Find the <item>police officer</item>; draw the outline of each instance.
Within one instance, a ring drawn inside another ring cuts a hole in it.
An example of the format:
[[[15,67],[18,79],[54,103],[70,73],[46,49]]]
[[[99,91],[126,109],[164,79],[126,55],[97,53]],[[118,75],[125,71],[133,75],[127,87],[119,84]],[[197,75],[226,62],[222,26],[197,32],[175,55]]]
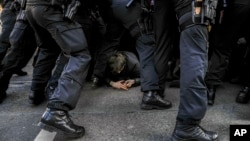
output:
[[[57,86],[59,77],[60,77],[65,65],[68,62],[69,56],[64,54],[65,53],[61,52],[58,58],[57,57],[59,52],[60,52],[57,47],[56,49],[57,44],[53,45],[55,46],[54,50],[47,51],[46,46],[40,46],[39,49],[38,57],[36,62],[37,62],[34,66],[34,68],[31,87],[31,91],[29,97],[30,101],[29,101],[31,104],[38,105],[44,101],[44,97],[47,96],[49,97],[54,90]],[[88,49],[90,50],[91,56],[94,54],[95,50],[95,45],[93,42],[93,40],[96,44],[97,38],[98,40],[97,35],[93,36],[93,32],[96,27],[100,30],[104,28],[101,21],[102,21],[101,17],[91,17],[90,19],[90,14],[95,14],[91,16],[97,16],[95,13],[99,10],[95,8],[95,4],[96,5],[94,1],[81,1],[81,4],[73,17],[73,19],[79,23],[81,25],[86,37],[86,39],[88,43]],[[54,70],[52,76],[51,75],[52,70]],[[89,68],[88,74],[90,74],[90,70]],[[93,10],[93,9],[95,9],[94,13]],[[56,67],[55,65],[56,62]]]
[[[239,91],[236,97],[236,102],[238,103],[245,104],[249,102],[250,98],[250,72],[249,74],[250,70],[250,56],[249,51],[250,43],[249,45],[250,41],[250,28],[248,32],[246,36],[245,34],[245,38],[243,38],[243,41],[239,41],[242,42],[246,41],[245,42],[245,43],[247,47],[245,54],[244,59],[243,61],[245,65],[244,65],[242,69],[243,69],[244,78],[243,85],[242,89]]]
[[[178,41],[178,23],[176,19],[174,9],[171,1],[161,0],[155,0],[154,13],[153,12],[154,19],[154,23],[155,39],[156,41],[154,57],[156,68],[159,77],[159,81],[160,91],[161,95],[164,96],[166,77],[167,79],[167,73],[170,68],[169,67],[168,62],[175,57],[177,57],[174,51],[178,49],[177,45]]]
[[[16,73],[16,70],[21,70],[29,61],[32,57],[37,47],[36,40],[34,36],[31,36],[35,34],[34,33],[32,29],[29,25],[28,22],[25,17],[24,10],[20,10],[19,14],[18,14],[14,28],[11,33],[9,39],[11,46],[11,47],[8,52],[3,61],[3,66],[1,71],[0,82],[1,87],[0,90],[0,103],[6,98],[7,94],[6,95],[6,91],[8,88],[9,82],[13,74]]]
[[[0,36],[0,64],[5,56],[8,49],[11,46],[9,41],[9,37],[12,30],[14,26],[16,19],[16,10],[14,6],[13,5],[13,0],[3,0],[1,4],[2,8],[3,8],[1,14],[0,18],[1,22],[2,30]]]
[[[64,52],[60,53],[61,51],[60,47],[53,41],[51,41],[51,44],[54,44],[52,49],[48,50],[47,47],[46,43],[42,44],[40,44],[39,49],[37,60],[34,66],[32,81],[31,86],[31,90],[29,96],[29,103],[34,105],[38,105],[40,104],[45,100],[46,94],[51,95],[50,93],[57,87],[57,80],[58,80],[65,65],[68,61],[68,57],[65,57]],[[91,6],[95,4],[93,2],[85,1],[81,1],[81,4],[75,14],[72,18],[79,23],[84,31],[88,45],[91,45],[90,39],[92,35],[91,30],[93,29],[93,25],[91,20],[89,17],[90,13],[88,12]],[[52,77],[51,75],[53,68],[54,70]],[[61,54],[60,56],[58,55]]]
[[[208,50],[208,37],[207,20],[212,20],[214,15],[204,15],[207,17],[202,17],[204,11],[203,11],[202,7],[207,6],[203,0],[173,0],[175,8],[176,13],[179,21],[180,32],[180,58],[181,66],[180,89],[180,99],[179,110],[177,116],[177,120],[175,128],[172,135],[172,140],[175,141],[188,140],[211,141],[215,141],[218,137],[217,133],[211,131],[207,131],[200,126],[201,121],[205,115],[207,107],[207,90],[204,79],[207,68],[208,62],[207,54]],[[215,8],[211,4],[211,9]],[[196,7],[192,7],[192,1],[193,5]]]
[[[225,10],[224,11],[224,16],[220,23],[215,27],[220,27],[218,28],[212,28],[214,41],[211,44],[211,48],[212,46],[213,50],[211,58],[211,64],[206,75],[206,83],[208,87],[209,91],[208,96],[209,100],[207,104],[212,105],[214,104],[216,90],[220,85],[221,87],[227,68],[228,68],[229,60],[232,50],[233,46],[236,45],[237,42],[240,37],[246,35],[249,30],[250,16],[250,2],[247,0],[227,0],[227,6]]]
[[[75,20],[80,24],[81,24],[87,40],[91,56],[92,56],[92,60],[90,63],[91,66],[93,63],[93,59],[95,55],[94,55],[96,51],[95,45],[100,43],[98,42],[97,44],[97,36],[105,33],[105,27],[102,18],[99,14],[98,6],[97,8],[96,5],[95,1],[84,1],[80,6],[77,11],[74,17],[74,21]],[[53,73],[48,82],[46,89],[45,95],[50,96],[53,92],[56,87],[57,87],[58,81],[65,65],[68,61],[69,57],[62,52],[59,56],[56,61],[56,65],[54,69]],[[91,74],[91,69],[89,69],[87,77]],[[97,35],[93,33],[97,33],[99,35]],[[46,68],[46,66],[43,67]]]
[[[55,48],[48,42],[52,40],[58,44],[62,51],[70,56],[69,60],[64,69],[61,76],[58,81],[58,86],[55,90],[53,94],[49,99],[48,103],[47,108],[42,117],[39,125],[46,130],[51,129],[62,132],[71,137],[80,137],[84,135],[85,131],[84,127],[74,124],[70,118],[68,112],[76,107],[77,102],[79,98],[88,69],[89,63],[91,59],[87,48],[87,44],[85,36],[80,24],[72,20],[70,16],[64,15],[63,10],[64,12],[63,6],[65,5],[69,7],[71,5],[65,1],[53,0],[27,0],[26,9],[27,18],[38,36],[40,45],[44,43],[48,45],[47,50]],[[72,6],[79,3],[70,3],[74,5]],[[75,1],[69,1],[72,2],[77,2]]]

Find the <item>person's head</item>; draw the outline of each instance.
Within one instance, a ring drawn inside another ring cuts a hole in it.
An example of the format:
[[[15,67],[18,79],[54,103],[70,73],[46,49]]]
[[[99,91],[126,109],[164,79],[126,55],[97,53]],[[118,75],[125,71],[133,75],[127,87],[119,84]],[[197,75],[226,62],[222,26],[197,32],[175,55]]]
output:
[[[125,54],[124,56],[121,52],[117,52],[112,54],[111,54],[108,59],[107,63],[110,70],[113,74],[118,74],[122,72],[122,71],[125,67],[126,63],[126,59]]]

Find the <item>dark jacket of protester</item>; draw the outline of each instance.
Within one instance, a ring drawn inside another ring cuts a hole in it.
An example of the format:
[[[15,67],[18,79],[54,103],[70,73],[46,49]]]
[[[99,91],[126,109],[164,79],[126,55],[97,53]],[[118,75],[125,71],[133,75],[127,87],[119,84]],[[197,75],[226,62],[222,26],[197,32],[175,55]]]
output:
[[[134,53],[125,51],[121,51],[120,53],[125,56],[125,64],[124,68],[119,74],[117,73],[113,73],[112,70],[111,71],[109,66],[106,72],[106,81],[108,85],[111,81],[117,81],[122,80],[133,79],[135,80],[135,84],[133,84],[133,86],[137,86],[140,85],[140,65],[139,61],[137,57]]]

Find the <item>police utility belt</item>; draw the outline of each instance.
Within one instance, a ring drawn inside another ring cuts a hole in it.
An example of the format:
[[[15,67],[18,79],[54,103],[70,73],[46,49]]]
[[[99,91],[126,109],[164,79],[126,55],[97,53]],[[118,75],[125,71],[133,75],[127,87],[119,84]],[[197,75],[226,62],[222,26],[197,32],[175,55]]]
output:
[[[77,10],[80,5],[81,4],[79,0],[51,0],[51,5],[56,6],[58,6],[62,8],[64,13],[64,17],[69,20],[73,20],[74,15],[76,14]]]
[[[193,25],[197,24],[201,24],[205,25],[214,24],[216,15],[216,10],[218,2],[218,0],[193,0],[192,3],[192,9],[191,14],[192,12],[192,17],[191,19],[189,18],[186,20],[180,23],[180,29],[181,31]]]
[[[55,7],[60,8],[64,11],[63,12],[65,19],[70,20],[72,20],[77,11],[78,8],[81,4],[79,0],[28,0],[28,3],[31,4],[36,4],[47,5],[51,5]]]

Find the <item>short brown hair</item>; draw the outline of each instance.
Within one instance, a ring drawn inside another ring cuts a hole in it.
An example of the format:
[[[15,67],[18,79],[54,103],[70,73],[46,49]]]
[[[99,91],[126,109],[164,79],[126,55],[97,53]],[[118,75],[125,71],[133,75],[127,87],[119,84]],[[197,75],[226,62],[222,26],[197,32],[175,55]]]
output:
[[[119,52],[117,52],[112,54],[111,54],[108,59],[108,62],[107,63],[110,70],[114,73],[116,73],[120,71],[121,72],[124,67],[126,63],[126,57],[123,53]]]

